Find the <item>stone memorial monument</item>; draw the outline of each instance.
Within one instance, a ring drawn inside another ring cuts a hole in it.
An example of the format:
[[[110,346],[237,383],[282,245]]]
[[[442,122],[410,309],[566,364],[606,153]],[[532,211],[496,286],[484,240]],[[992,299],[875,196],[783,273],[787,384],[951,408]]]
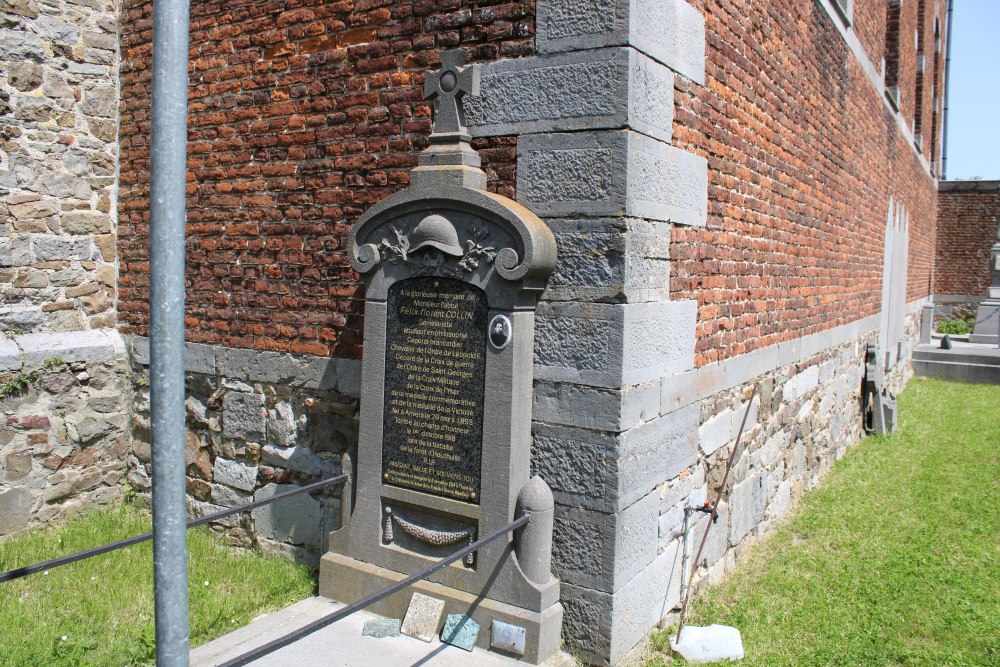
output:
[[[1000,344],[1000,217],[998,217],[997,242],[992,246],[990,254],[990,271],[991,281],[987,299],[979,304],[974,330],[970,337],[970,343]]]
[[[357,451],[344,459],[352,478],[344,491],[341,527],[330,534],[329,551],[321,560],[320,595],[347,603],[365,597],[529,513],[533,519],[523,529],[491,543],[419,583],[370,607],[374,612],[402,619],[415,591],[445,602],[444,616],[468,615],[479,629],[476,645],[515,654],[527,662],[540,663],[558,650],[562,616],[558,581],[550,574],[553,500],[546,482],[530,476],[533,342],[535,306],[556,261],[555,239],[546,225],[526,207],[486,190],[486,178],[463,122],[462,96],[478,91],[478,66],[465,66],[463,52],[442,53],[442,69],[426,78],[425,93],[434,103],[434,133],[411,176],[410,187],[377,204],[360,219],[351,232],[349,254],[366,287],[360,436]]]

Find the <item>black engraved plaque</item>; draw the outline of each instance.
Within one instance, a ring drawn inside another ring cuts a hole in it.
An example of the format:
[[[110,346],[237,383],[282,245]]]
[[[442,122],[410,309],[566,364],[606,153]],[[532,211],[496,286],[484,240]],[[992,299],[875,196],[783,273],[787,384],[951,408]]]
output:
[[[397,282],[388,289],[387,307],[382,464],[383,483],[472,503],[479,503],[481,475],[486,339],[488,308],[485,293],[477,287],[459,280],[437,277],[419,277]]]

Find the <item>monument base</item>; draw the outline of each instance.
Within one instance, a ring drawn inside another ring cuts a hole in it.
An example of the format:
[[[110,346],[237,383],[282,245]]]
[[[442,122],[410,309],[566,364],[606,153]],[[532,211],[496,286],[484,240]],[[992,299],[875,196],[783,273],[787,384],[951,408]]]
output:
[[[979,304],[976,318],[977,324],[969,338],[970,343],[988,344],[997,345],[1000,340],[998,333],[1000,329],[1000,301],[992,298]]]
[[[428,581],[421,581],[369,606],[367,610],[383,616],[403,619],[413,592],[419,592],[445,601],[445,614],[468,614],[481,628],[476,645],[485,649],[491,649],[491,627],[494,620],[521,627],[526,631],[524,656],[516,656],[530,664],[539,664],[557,653],[560,646],[560,634],[563,611],[561,604],[557,602],[540,612],[534,612]],[[328,552],[321,559],[319,578],[319,596],[349,604],[409,576],[336,553]]]

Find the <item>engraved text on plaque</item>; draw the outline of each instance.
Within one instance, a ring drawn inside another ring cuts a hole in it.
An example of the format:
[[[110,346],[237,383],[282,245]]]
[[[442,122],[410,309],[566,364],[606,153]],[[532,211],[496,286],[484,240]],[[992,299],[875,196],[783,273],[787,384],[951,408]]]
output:
[[[486,296],[482,290],[463,281],[440,277],[419,277],[395,283],[389,290],[387,304],[384,410],[382,460],[384,483],[478,504],[480,490],[487,317],[488,311]]]

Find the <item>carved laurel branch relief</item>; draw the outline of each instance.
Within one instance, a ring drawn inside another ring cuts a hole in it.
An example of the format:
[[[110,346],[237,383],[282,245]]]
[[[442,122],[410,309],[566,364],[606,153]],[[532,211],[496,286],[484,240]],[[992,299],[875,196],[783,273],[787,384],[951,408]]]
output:
[[[419,541],[432,546],[447,546],[466,542],[472,545],[476,530],[472,527],[451,531],[434,529],[419,525],[402,517],[390,507],[384,507],[385,517],[383,527],[383,542],[391,544],[395,538],[394,524],[400,528],[404,533]],[[469,553],[464,560],[465,564],[471,568],[474,564],[474,553]]]

